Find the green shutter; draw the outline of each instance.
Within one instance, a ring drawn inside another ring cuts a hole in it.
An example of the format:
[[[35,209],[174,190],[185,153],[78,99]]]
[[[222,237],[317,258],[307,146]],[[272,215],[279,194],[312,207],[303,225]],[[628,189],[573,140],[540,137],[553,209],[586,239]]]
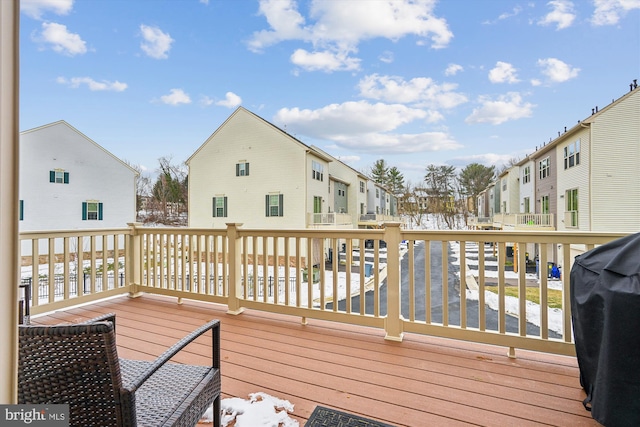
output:
[[[245,166],[245,170],[246,176],[249,176],[249,163],[246,163]]]
[[[98,203],[98,220],[103,220],[103,203]]]
[[[82,220],[87,220],[87,204],[86,202],[82,202]]]
[[[227,217],[228,216],[227,207],[227,196],[225,196],[224,199],[224,217]]]
[[[216,203],[216,197],[213,197],[212,200],[213,200],[212,204],[213,208],[213,211],[212,216],[215,217],[216,217],[216,210],[217,212]]]
[[[269,197],[268,193],[265,197],[265,203],[266,215],[268,218],[270,213],[269,206]]]
[[[19,202],[19,220],[23,220],[24,214],[24,202],[25,201],[21,200]]]
[[[236,176],[239,176],[240,174],[239,164],[236,164]]]
[[[50,183],[54,183],[55,181],[55,171],[51,170],[53,171],[50,171]]]
[[[64,182],[65,184],[69,184],[69,172],[64,172]]]
[[[283,217],[283,196],[281,193],[279,196],[279,216]]]

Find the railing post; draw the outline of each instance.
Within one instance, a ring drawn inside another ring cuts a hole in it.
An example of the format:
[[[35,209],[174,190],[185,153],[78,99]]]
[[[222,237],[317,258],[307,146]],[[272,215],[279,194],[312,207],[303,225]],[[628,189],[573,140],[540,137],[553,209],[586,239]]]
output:
[[[227,223],[228,253],[229,270],[228,297],[228,309],[227,313],[235,315],[243,313],[244,309],[241,305],[240,299],[237,295],[242,294],[241,255],[241,249],[242,245],[238,236],[238,228],[243,225],[240,223]]]
[[[385,321],[386,340],[397,341],[402,341],[403,337],[403,320],[401,317],[401,297],[400,293],[401,287],[400,262],[400,249],[401,237],[400,222],[385,222],[384,240],[387,246],[387,313]]]
[[[142,249],[142,238],[138,233],[136,228],[142,225],[141,223],[133,222],[127,224],[130,228],[130,232],[126,243],[128,246],[125,251],[127,255],[125,266],[125,272],[126,282],[129,288],[129,297],[136,298],[142,295],[138,288],[142,284],[136,281],[141,280],[142,263],[143,261],[141,257]]]

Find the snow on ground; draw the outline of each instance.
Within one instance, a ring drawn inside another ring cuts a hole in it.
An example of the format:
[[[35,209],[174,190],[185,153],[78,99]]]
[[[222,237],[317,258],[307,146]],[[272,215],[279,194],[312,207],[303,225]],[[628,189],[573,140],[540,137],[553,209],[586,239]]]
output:
[[[294,412],[294,405],[288,401],[279,399],[262,392],[250,394],[247,400],[235,397],[221,400],[221,425],[225,427],[235,420],[234,427],[299,427],[298,421],[289,417],[288,413]],[[210,407],[205,413],[200,421],[202,423],[213,423],[213,407]]]
[[[563,331],[563,314],[561,309],[553,308],[548,308],[548,325],[549,329],[562,335]],[[526,301],[526,318],[528,322],[539,327],[541,322],[540,305],[530,301]],[[519,317],[519,299],[515,297],[505,296],[505,312]],[[485,303],[490,309],[498,310],[498,306],[499,302],[497,294],[491,291],[485,290]],[[451,262],[455,265],[460,265],[460,248],[458,242],[450,242],[450,246],[456,259]],[[547,282],[548,289],[562,290],[562,281],[549,279]],[[472,300],[479,300],[479,293],[477,290],[467,289],[467,299]],[[473,243],[467,242],[466,252],[477,252],[477,243]],[[511,271],[504,271],[504,277],[508,279],[518,279],[519,275]],[[485,270],[485,277],[498,278],[498,271]],[[540,284],[540,280],[536,274],[526,273],[526,280],[535,280]],[[478,260],[466,258],[466,266],[478,266]],[[493,261],[486,261],[484,266],[497,266],[497,262]],[[461,279],[461,284],[467,280]],[[471,269],[467,269],[468,274]],[[456,274],[460,275],[459,270]]]

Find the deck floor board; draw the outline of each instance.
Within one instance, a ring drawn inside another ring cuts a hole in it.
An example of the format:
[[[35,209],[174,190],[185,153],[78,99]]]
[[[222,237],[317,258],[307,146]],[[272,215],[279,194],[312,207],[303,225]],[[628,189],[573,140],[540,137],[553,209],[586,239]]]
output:
[[[118,352],[121,357],[152,360],[168,347],[209,319],[221,319],[222,396],[248,398],[249,393],[264,392],[295,404],[294,416],[302,426],[318,404],[400,426],[460,426],[465,425],[510,426],[544,425],[599,426],[581,406],[584,395],[579,383],[579,372],[575,358],[518,350],[516,359],[509,359],[505,348],[406,333],[402,343],[384,340],[383,330],[309,319],[305,326],[300,318],[250,310],[236,316],[227,314],[226,306],[185,300],[182,305],[174,298],[145,295],[139,298],[118,297],[36,317],[32,322],[47,324],[83,321],[104,313],[115,312]],[[182,363],[207,364],[210,360],[210,339],[201,337],[175,360]]]

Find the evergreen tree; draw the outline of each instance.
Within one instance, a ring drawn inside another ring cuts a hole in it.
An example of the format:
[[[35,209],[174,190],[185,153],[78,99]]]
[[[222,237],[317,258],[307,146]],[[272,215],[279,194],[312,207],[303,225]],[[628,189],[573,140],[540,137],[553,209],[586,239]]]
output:
[[[495,177],[495,166],[488,167],[478,163],[471,163],[462,170],[459,175],[459,181],[462,194],[468,197],[471,197],[473,202],[473,211],[474,215],[477,215],[477,197],[482,191],[486,189]]]
[[[385,187],[388,183],[389,168],[384,159],[380,159],[376,161],[371,169],[369,176],[373,181]]]
[[[404,177],[402,173],[395,167],[390,168],[387,175],[387,186],[391,193],[397,196],[401,195],[405,189],[404,182]]]

